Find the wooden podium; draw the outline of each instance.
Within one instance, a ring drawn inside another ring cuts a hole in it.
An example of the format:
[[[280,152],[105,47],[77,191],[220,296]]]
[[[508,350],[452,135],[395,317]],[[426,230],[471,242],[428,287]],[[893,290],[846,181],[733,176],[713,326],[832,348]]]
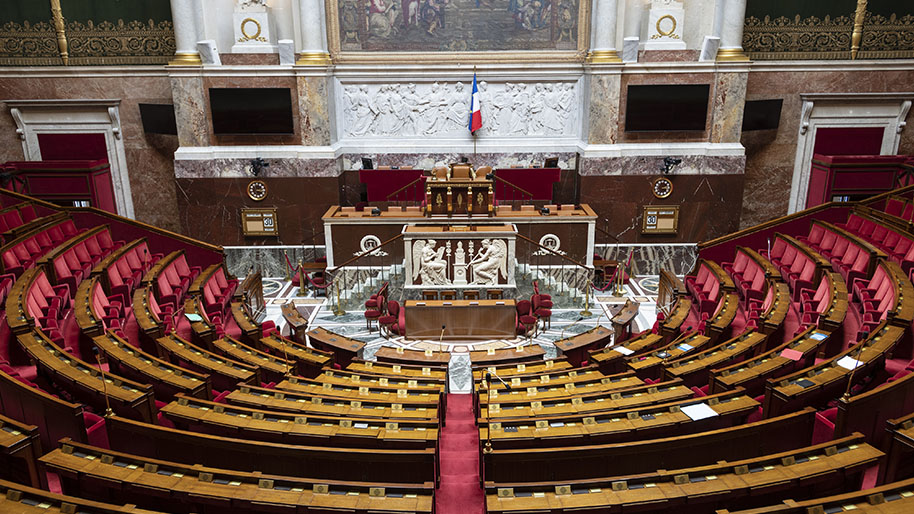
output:
[[[456,179],[452,178],[445,180],[431,180],[426,182],[426,215],[493,215],[494,209],[492,180]]]

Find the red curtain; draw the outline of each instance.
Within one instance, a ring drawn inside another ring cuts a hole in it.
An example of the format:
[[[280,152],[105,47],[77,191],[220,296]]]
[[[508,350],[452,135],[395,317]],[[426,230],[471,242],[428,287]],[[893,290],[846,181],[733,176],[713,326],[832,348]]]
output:
[[[38,141],[42,160],[94,160],[107,159],[108,153],[104,133],[81,133],[79,134],[38,134]]]

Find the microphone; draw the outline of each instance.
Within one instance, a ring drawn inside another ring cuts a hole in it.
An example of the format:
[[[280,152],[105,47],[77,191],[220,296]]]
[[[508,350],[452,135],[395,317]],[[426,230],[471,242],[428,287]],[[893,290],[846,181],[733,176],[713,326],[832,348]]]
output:
[[[560,340],[564,338],[564,334],[566,329],[571,327],[575,325],[586,318],[582,317],[584,316],[581,316],[571,324],[564,327],[561,333]]]
[[[103,393],[106,402],[106,406],[105,417],[113,415],[113,411],[110,406],[110,401],[109,396],[107,390],[107,380],[105,372],[100,361],[99,350],[98,346],[94,346],[93,351],[102,379]]]
[[[512,389],[511,385],[505,381],[499,376],[488,371],[486,372],[487,382],[491,384],[491,379],[493,376],[499,380],[506,388],[509,391],[513,390]]]

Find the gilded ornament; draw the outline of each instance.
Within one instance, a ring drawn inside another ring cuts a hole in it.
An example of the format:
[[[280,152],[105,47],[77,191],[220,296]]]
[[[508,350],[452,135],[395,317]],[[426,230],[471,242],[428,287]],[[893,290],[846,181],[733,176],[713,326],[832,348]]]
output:
[[[259,22],[252,18],[246,18],[241,22],[240,27],[242,37],[238,39],[239,44],[250,41],[254,41],[268,43],[268,42],[265,38],[261,36],[262,28]],[[249,23],[253,23],[257,32],[252,35],[247,33],[247,28]]]
[[[658,39],[662,37],[669,37],[673,39],[680,39],[680,36],[676,35],[675,31],[677,27],[677,21],[672,15],[667,14],[657,19],[655,26],[657,33],[651,36],[651,39]],[[661,25],[664,20],[668,20],[672,22],[672,24],[669,30],[663,30]]]
[[[850,57],[850,51],[853,20],[848,16],[826,17],[822,18],[814,16],[802,18],[798,14],[792,18],[781,16],[773,18],[767,15],[762,19],[752,16],[746,17],[742,48],[752,60],[791,59],[846,59]]]

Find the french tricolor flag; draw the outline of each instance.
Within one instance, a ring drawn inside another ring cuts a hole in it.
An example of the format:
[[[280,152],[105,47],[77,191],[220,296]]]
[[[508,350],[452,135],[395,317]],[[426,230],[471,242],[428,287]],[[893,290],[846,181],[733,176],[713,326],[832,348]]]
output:
[[[471,134],[478,130],[482,127],[482,121],[476,75],[474,71],[470,108],[469,129]]]

